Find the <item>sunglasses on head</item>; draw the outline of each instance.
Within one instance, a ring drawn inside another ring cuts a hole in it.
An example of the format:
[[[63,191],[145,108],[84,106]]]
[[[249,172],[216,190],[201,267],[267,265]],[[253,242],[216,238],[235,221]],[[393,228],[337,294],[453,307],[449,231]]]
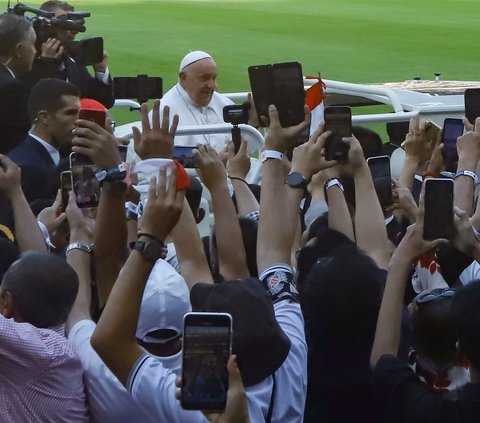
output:
[[[438,300],[440,298],[450,298],[454,297],[456,290],[451,288],[439,288],[431,291],[425,292],[419,295],[415,300],[417,305],[421,304],[425,304],[434,301]]]

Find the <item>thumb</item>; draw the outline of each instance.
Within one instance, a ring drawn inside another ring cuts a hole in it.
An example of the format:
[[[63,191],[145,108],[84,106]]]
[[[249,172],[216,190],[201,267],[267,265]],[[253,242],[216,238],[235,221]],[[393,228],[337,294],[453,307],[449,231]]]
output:
[[[235,156],[235,152],[234,145],[233,141],[229,141],[227,145],[227,150],[228,158],[229,160],[233,158]]]
[[[243,390],[244,388],[243,382],[240,371],[237,364],[237,359],[236,355],[232,355],[229,359],[228,363],[227,364],[227,368],[229,375],[229,384],[231,388],[233,388]]]
[[[134,142],[134,149],[137,154],[138,154],[138,148],[140,147],[141,139],[141,135],[140,130],[136,126],[132,127],[132,131]]]
[[[62,198],[62,192],[60,188],[59,190],[58,188],[57,193],[54,203],[53,202],[52,207],[56,210],[61,206]]]

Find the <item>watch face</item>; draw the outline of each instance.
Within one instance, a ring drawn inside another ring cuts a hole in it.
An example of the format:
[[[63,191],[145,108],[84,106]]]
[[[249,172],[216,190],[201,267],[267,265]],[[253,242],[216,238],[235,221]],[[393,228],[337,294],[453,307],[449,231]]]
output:
[[[148,242],[145,244],[144,251],[145,257],[149,260],[155,261],[161,257],[162,253],[162,246],[156,242]]]
[[[298,172],[292,172],[287,176],[287,180],[286,181],[288,185],[294,188],[307,186],[306,185],[306,181],[302,174]]]

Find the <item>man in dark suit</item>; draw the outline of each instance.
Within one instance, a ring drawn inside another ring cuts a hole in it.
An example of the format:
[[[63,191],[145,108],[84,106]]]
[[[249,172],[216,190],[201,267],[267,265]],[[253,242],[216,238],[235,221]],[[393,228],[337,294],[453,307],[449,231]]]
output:
[[[58,78],[69,82],[76,86],[79,90],[82,98],[89,98],[97,100],[107,108],[111,108],[114,103],[113,89],[108,67],[108,57],[105,52],[103,60],[99,63],[93,65],[95,76],[91,76],[86,67],[75,60],[65,49],[63,44],[70,41],[74,41],[77,31],[57,30],[55,38],[50,38],[41,44],[41,52],[34,62],[32,72],[28,78],[34,81],[37,81],[42,78]],[[63,16],[70,12],[74,11],[74,7],[64,1],[50,0],[41,5],[41,9],[51,12],[54,12],[56,17]]]
[[[0,16],[0,154],[6,154],[23,140],[30,127],[30,119],[28,113],[28,88],[17,78],[30,71],[36,52],[35,46],[36,36],[30,22],[22,17],[7,13]]]
[[[33,125],[25,140],[7,155],[21,168],[22,176],[22,188],[28,201],[30,202],[37,199],[54,199],[59,185],[59,176],[56,170],[60,160],[59,148],[71,142],[80,107],[79,92],[75,86],[67,82],[56,79],[44,79],[35,85],[31,93],[28,106]]]

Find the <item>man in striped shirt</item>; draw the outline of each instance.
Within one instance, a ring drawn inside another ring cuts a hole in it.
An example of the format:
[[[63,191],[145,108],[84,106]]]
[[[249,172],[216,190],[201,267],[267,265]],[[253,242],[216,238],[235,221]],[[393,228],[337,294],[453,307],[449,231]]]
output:
[[[76,273],[62,258],[44,252],[30,252],[25,254],[8,269],[0,286],[0,419],[1,423],[20,422],[89,422],[87,400],[84,388],[82,366],[73,349],[65,337],[63,326],[78,292],[78,279]]]

